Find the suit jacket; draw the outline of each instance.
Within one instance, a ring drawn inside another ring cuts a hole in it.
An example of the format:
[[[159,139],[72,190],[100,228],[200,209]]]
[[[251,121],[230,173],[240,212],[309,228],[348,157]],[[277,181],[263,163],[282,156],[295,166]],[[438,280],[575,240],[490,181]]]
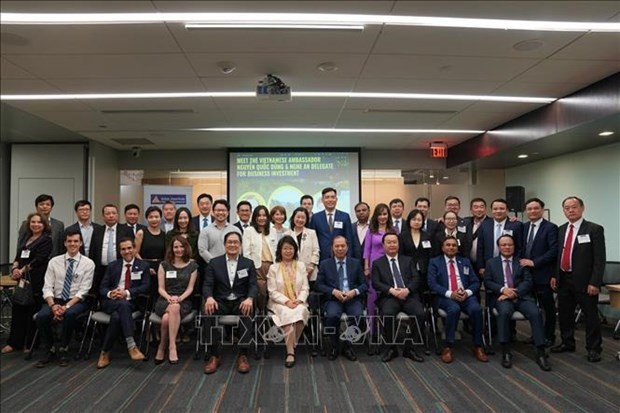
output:
[[[477,260],[477,265],[481,268],[489,259],[493,258],[493,256],[495,245],[495,227],[496,223],[494,219],[487,220],[485,219],[480,226],[480,229],[478,237]],[[521,245],[523,237],[522,232],[523,223],[516,221],[512,222],[507,218],[504,227],[504,233],[511,233],[514,240],[515,246],[514,256],[520,257],[523,250],[522,249]]]
[[[480,230],[482,226],[482,223],[488,220],[492,220],[492,218],[488,216],[485,217],[474,232],[474,219],[473,215],[468,217],[464,218],[466,225],[466,233],[468,237],[470,248],[470,254],[467,258],[473,259],[475,258],[476,262],[472,262],[477,272],[485,263],[477,263],[477,248],[476,251],[476,257],[472,257],[471,256],[471,251],[478,242],[479,238]]]
[[[572,252],[572,272],[575,288],[585,292],[588,285],[592,285],[601,288],[606,262],[606,248],[603,227],[599,225],[584,219],[574,240]],[[566,223],[558,228],[558,252],[557,261],[553,277],[558,278],[560,283],[562,283],[562,274],[560,271],[560,265],[565,236],[568,229],[568,223]],[[580,244],[579,239],[580,235],[589,235],[589,242],[584,239]]]
[[[432,258],[429,263],[429,267],[427,277],[428,284],[430,289],[442,297],[444,297],[449,288],[449,280],[448,269],[445,261],[445,257],[442,253],[442,255]],[[474,295],[480,290],[480,284],[478,278],[468,258],[456,256],[455,260],[464,290],[471,290]]]
[[[79,222],[75,222],[75,223],[65,228],[65,233],[72,231],[75,231],[81,233]],[[95,230],[96,228],[101,227],[101,225],[94,222],[90,222],[93,227],[93,232],[92,236],[93,236],[94,236]],[[83,239],[82,238],[83,244],[80,248],[80,253],[85,256],[85,249],[86,245]],[[92,242],[92,238],[91,236],[91,244]],[[63,237],[64,239],[64,234]]]
[[[65,228],[63,222],[54,218],[50,218],[50,228],[51,232],[50,235],[52,242],[52,249],[49,256],[50,258],[65,253],[64,240],[64,234]],[[28,237],[27,228],[27,224],[25,220],[24,220],[18,232],[18,245],[22,245],[26,242]]]
[[[442,225],[438,222],[432,219],[426,217],[425,221],[426,225],[426,229],[425,232],[427,232],[432,238],[434,235],[439,229]],[[424,228],[424,223],[422,227]]]
[[[358,234],[357,230],[357,226],[358,220],[352,224],[352,228],[353,244],[348,246],[350,250],[352,248],[351,256],[358,259],[363,259],[364,244],[364,240],[360,240]]]
[[[428,266],[428,263],[433,251],[433,243],[434,241],[430,235],[424,231],[420,231],[420,241],[417,247],[415,245],[412,239],[410,230],[406,229],[399,234],[399,247],[400,245],[399,253],[412,258],[416,269],[422,274],[426,274]]]
[[[241,232],[242,236],[244,232],[244,228],[242,223],[240,222],[242,221],[238,221],[233,224],[233,225],[237,227]]]
[[[120,226],[124,226],[127,230],[132,232],[134,234],[134,238],[138,230],[143,229],[141,230],[146,230],[147,228],[148,227],[144,225],[139,223],[136,223],[136,229],[135,233],[134,233],[133,229],[129,224],[125,223],[121,224],[122,223],[117,224]]]
[[[202,226],[200,221],[201,221],[202,217],[203,216],[199,215],[193,217],[192,216],[191,221],[190,221],[196,231],[199,232],[202,230]],[[214,222],[214,218],[210,214],[209,219],[209,225],[210,225]]]
[[[315,231],[308,228],[304,228],[302,235],[301,245],[299,245],[295,231],[290,229],[285,232],[285,235],[290,235],[298,245],[299,249],[298,254],[298,259],[306,264],[314,264],[315,268],[309,280],[310,281],[316,280],[318,271],[319,257],[320,256],[317,236]]]
[[[523,257],[533,260],[535,266],[530,269],[534,284],[539,285],[548,285],[550,278],[553,273],[557,261],[558,251],[558,227],[547,220],[543,219],[538,229],[532,243],[530,254],[526,255],[527,240],[531,224],[530,222],[525,223],[523,227],[522,252]]]
[[[336,259],[332,258],[328,258],[320,263],[316,285],[315,289],[323,294],[323,299],[327,301],[337,299],[331,294],[334,289],[340,290],[340,283]],[[359,259],[348,257],[345,262],[346,272],[349,290],[353,290],[357,289],[360,295],[364,294],[368,288],[362,269],[361,262]]]
[[[262,251],[263,245],[262,234],[258,233],[254,228],[250,226],[245,231],[243,235],[243,256],[252,260],[256,268],[260,268],[262,261]],[[272,259],[272,261],[275,261],[275,256],[277,244],[277,234],[272,230],[267,237],[267,242],[269,246]]]
[[[501,290],[504,286],[504,279],[503,262],[504,258],[500,255],[487,261],[485,269],[484,282],[486,289],[492,293],[490,307],[494,306],[497,299],[501,294]],[[520,266],[518,258],[512,257],[511,263],[512,267],[513,281],[514,286],[517,290],[518,299],[521,300],[535,301],[532,294],[533,284],[531,273],[529,268]]]
[[[227,300],[231,293],[235,294],[239,298],[251,298],[255,300],[257,296],[257,280],[255,267],[253,261],[240,255],[238,259],[235,278],[232,287],[230,284],[226,259],[227,255],[222,255],[212,259],[208,265],[203,285],[203,298],[212,297],[217,300]]]
[[[140,279],[132,280],[129,289],[131,299],[134,300],[141,294],[146,294],[149,292],[150,284],[150,265],[146,262],[135,258],[132,265],[131,270],[132,273],[140,273]],[[109,264],[99,288],[99,293],[102,298],[107,298],[107,293],[119,287],[118,286],[122,276],[125,274],[124,264],[126,264],[122,258],[116,260]]]
[[[372,267],[372,283],[379,296],[379,301],[389,297],[389,289],[394,287],[394,278],[391,269],[391,264],[386,254],[374,261]],[[405,287],[410,290],[410,296],[413,297],[418,294],[421,281],[420,276],[415,267],[413,260],[405,255],[398,254],[398,262]]]
[[[326,211],[324,210],[313,214],[310,223],[310,228],[316,231],[318,239],[320,251],[320,259],[321,261],[330,257],[331,255],[331,243],[334,237],[340,235],[345,237],[349,246],[353,246],[353,232],[350,217],[348,213],[336,209],[334,213],[334,229],[330,232]],[[335,228],[338,222],[342,223],[342,228]],[[349,248],[348,256],[351,256],[353,248]]]
[[[456,236],[458,244],[458,252],[460,256],[464,257],[469,258],[470,253],[471,249],[470,236],[465,232],[456,231]],[[432,256],[436,256],[443,255],[442,248],[442,244],[446,237],[445,231],[445,227],[442,226],[440,230],[435,233],[433,241],[433,249]]]
[[[94,228],[90,247],[89,256],[94,262],[97,267],[102,267],[102,253],[103,243],[107,226],[101,224],[98,228]],[[120,240],[124,238],[134,238],[133,232],[126,226],[118,224],[116,228],[116,258],[119,259],[121,258],[119,247]]]

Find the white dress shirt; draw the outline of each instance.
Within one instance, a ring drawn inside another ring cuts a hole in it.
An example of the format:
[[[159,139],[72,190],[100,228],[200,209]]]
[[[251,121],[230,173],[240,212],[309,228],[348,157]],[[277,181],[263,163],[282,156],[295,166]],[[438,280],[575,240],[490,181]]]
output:
[[[75,260],[73,267],[73,279],[70,290],[69,298],[76,297],[83,299],[91,288],[95,269],[95,264],[91,259],[86,256],[82,255],[78,252],[74,257],[72,257],[67,253],[54,257],[49,261],[45,275],[43,290],[43,300],[49,297],[56,298],[61,298],[66,274],[70,264],[68,260],[72,258]]]

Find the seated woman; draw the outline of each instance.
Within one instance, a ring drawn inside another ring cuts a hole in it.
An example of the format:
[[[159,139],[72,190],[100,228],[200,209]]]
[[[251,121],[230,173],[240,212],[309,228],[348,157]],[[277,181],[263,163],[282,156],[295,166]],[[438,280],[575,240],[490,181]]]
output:
[[[269,299],[267,307],[272,314],[275,325],[282,328],[285,336],[286,352],[285,367],[290,368],[295,365],[295,348],[298,341],[308,320],[309,314],[307,302],[309,291],[308,277],[305,266],[298,258],[298,249],[297,244],[291,236],[285,235],[278,243],[276,253],[276,262],[270,267],[268,277],[268,285]]]
[[[178,360],[176,345],[176,339],[181,320],[191,312],[192,308],[191,300],[197,276],[198,264],[191,259],[192,250],[186,238],[180,235],[173,237],[167,251],[165,259],[161,264],[158,271],[159,291],[160,296],[154,307],[154,312],[161,317],[161,340],[154,360],[156,364],[161,364],[164,360],[165,351],[168,346],[170,364],[176,364]]]

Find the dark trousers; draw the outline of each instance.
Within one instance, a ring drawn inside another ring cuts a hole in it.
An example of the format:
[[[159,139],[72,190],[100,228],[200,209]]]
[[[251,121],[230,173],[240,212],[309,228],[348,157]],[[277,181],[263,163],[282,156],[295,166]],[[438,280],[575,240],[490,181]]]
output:
[[[470,322],[472,326],[472,337],[474,345],[478,347],[482,345],[482,324],[483,326],[482,311],[478,299],[473,295],[462,302],[460,302],[444,297],[439,297],[437,303],[439,308],[443,309],[447,314],[445,324],[446,342],[450,345],[454,343],[456,331],[461,312],[465,312],[469,317]]]
[[[558,290],[558,302],[559,320],[562,342],[568,346],[575,346],[574,332],[575,328],[575,310],[578,303],[585,317],[586,339],[586,349],[589,351],[602,352],[602,336],[599,316],[598,313],[598,295],[592,297],[583,291],[577,290],[574,285],[572,274],[560,273],[560,279],[561,281]]]
[[[424,308],[418,297],[410,295],[404,300],[397,299],[396,297],[390,296],[384,298],[380,300],[379,305],[384,331],[384,339],[387,344],[394,347],[396,342],[395,332],[395,326],[396,316],[399,312],[403,312],[410,316],[415,316],[419,324],[423,322],[425,315]],[[407,341],[406,347],[411,347],[410,342]]]
[[[323,308],[323,312],[325,315],[325,321],[326,333],[330,338],[333,347],[337,349],[339,334],[340,318],[344,312],[349,318],[353,318],[353,325],[360,327],[360,319],[363,314],[363,310],[364,306],[359,297],[356,297],[346,302],[342,303],[336,300],[329,300],[324,303]],[[350,341],[345,341],[345,345],[350,345]]]
[[[122,332],[122,337],[133,337],[135,325],[132,315],[133,309],[133,304],[131,300],[118,299],[113,300],[105,298],[102,305],[102,310],[108,314],[110,314],[110,322],[105,335],[102,347],[102,352],[108,352],[112,349],[113,345],[119,334]]]
[[[18,351],[31,346],[36,327],[33,320],[33,316],[41,306],[41,297],[35,295],[35,305],[31,306],[23,306],[13,303],[11,309],[11,325],[10,334],[6,343]]]
[[[56,323],[60,324],[60,328],[59,347],[63,348],[68,347],[77,322],[77,317],[85,312],[88,308],[85,303],[79,302],[65,311],[63,319],[57,322],[53,320],[53,314],[51,308],[47,305],[43,305],[36,318],[36,322],[44,349],[48,352],[54,344],[52,328],[52,324]],[[58,300],[54,299],[55,303],[64,305],[67,301]]]
[[[99,288],[105,274],[107,270],[107,266],[99,265],[97,265],[94,272],[93,278],[93,282],[90,291],[89,289],[89,293],[94,295],[96,297],[100,296],[99,295]]]
[[[498,339],[501,344],[508,344],[511,340],[511,322],[514,311],[519,311],[527,318],[530,323],[532,334],[534,338],[534,342],[537,347],[541,347],[545,345],[545,337],[542,318],[539,309],[536,304],[532,301],[518,299],[517,301],[507,300],[497,301],[495,307],[498,312],[497,321],[498,335]]]
[[[241,302],[246,298],[241,298],[233,301],[221,300],[216,300],[218,308],[211,316],[204,316],[207,341],[211,346],[210,353],[212,356],[219,357],[221,351],[222,337],[222,326],[217,326],[217,317],[224,315],[233,315],[240,316],[240,334],[238,344],[240,351],[243,353],[247,352],[253,338],[254,332],[254,324],[252,316],[245,316],[241,315],[240,306]]]
[[[548,283],[544,285],[535,285],[535,293],[539,306],[543,312],[544,320],[544,324],[545,338],[551,341],[555,340],[555,332],[557,320],[555,303],[553,291]]]

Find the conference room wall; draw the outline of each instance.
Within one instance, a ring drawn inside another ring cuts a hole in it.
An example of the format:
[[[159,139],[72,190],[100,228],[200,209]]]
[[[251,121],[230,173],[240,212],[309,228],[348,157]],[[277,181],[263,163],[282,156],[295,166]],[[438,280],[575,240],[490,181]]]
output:
[[[506,170],[506,186],[524,186],[526,199],[535,196],[541,198],[550,210],[551,221],[559,225],[566,222],[561,206],[562,200],[568,196],[576,195],[585,201],[585,218],[604,226],[608,261],[620,261],[620,142],[588,150],[565,155]]]
[[[9,191],[10,185],[10,145],[1,141],[0,146],[0,226],[3,230],[0,231],[0,263],[6,263],[10,260],[8,252],[9,239],[9,235],[8,231],[3,229],[9,228],[10,195]]]

